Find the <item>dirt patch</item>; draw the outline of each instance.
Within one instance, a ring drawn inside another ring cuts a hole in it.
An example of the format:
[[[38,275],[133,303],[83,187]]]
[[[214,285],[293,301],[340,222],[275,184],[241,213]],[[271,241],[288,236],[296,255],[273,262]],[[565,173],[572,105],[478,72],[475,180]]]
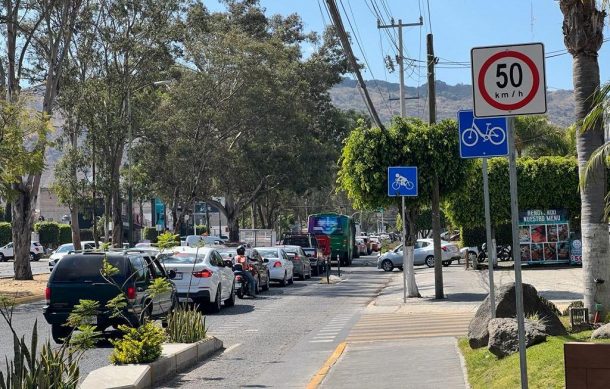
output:
[[[5,296],[10,298],[14,298],[16,302],[20,302],[20,300],[38,297],[40,298],[44,297],[45,290],[49,276],[49,274],[41,274],[39,275],[34,275],[34,280],[25,281],[9,279],[0,279],[0,296]]]

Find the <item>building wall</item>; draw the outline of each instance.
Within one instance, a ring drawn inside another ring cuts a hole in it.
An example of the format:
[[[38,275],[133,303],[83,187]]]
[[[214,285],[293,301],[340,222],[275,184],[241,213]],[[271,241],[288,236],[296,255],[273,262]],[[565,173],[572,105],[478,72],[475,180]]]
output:
[[[44,217],[45,221],[69,222],[70,211],[68,207],[61,205],[58,200],[56,195],[48,188],[41,188],[38,198],[37,214]],[[69,218],[62,220],[64,216]]]

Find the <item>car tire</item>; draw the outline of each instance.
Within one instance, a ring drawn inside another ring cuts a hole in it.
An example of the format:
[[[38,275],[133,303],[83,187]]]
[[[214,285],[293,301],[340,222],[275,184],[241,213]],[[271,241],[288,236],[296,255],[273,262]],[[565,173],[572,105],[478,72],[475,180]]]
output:
[[[224,301],[225,308],[226,307],[231,307],[235,305],[235,300],[236,296],[235,289],[235,284],[233,283],[232,289],[230,295],[230,297]]]
[[[270,275],[268,271],[267,274],[267,279],[265,284],[262,288],[263,291],[268,291],[270,288]]]
[[[260,276],[257,276],[256,282],[255,285],[255,295],[257,295],[261,293],[261,288],[262,290]]]
[[[280,282],[280,286],[285,287],[288,283],[287,276],[287,272],[285,272],[283,278]]]
[[[221,294],[221,286],[220,283],[217,289],[215,299],[214,301],[207,304],[207,311],[211,312],[212,313],[216,313],[220,312],[221,308],[222,297]]]
[[[4,262],[8,260],[6,258],[1,252],[0,254],[0,262]]]
[[[398,270],[402,272],[403,270],[403,266],[397,266],[397,268],[400,269]]]
[[[38,260],[35,254],[31,252],[30,251],[29,257],[30,255],[30,262],[36,261]]]
[[[468,262],[474,264],[478,261],[477,254],[473,251],[468,251],[467,254],[468,258]]]
[[[443,261],[442,264],[444,267],[449,267],[452,262],[451,260],[449,261]]]
[[[387,272],[391,272],[392,271],[394,267],[393,264],[389,259],[386,259],[382,261],[381,266],[383,270]]]
[[[431,255],[425,258],[425,264],[430,268],[434,267],[434,265],[435,261],[434,256]]]
[[[58,344],[62,344],[66,341],[65,340],[69,338],[72,332],[72,328],[66,327],[60,324],[52,324],[51,328],[51,332],[53,340]]]
[[[294,284],[294,272],[293,274],[289,280],[288,279],[288,284],[290,285]]]
[[[299,280],[304,281],[305,279],[305,275],[304,270],[303,268],[303,273],[301,274],[299,274]]]

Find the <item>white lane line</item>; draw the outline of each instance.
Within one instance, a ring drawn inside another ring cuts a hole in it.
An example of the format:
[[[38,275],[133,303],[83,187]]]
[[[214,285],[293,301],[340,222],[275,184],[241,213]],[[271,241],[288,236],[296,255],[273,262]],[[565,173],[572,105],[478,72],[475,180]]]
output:
[[[235,344],[234,344],[230,346],[223,351],[223,354],[225,354],[235,349],[241,345],[241,343],[237,343]]]
[[[259,330],[257,329],[246,329],[245,332],[259,332]]]
[[[324,343],[333,342],[333,340],[331,339],[329,340],[310,340],[309,343]]]

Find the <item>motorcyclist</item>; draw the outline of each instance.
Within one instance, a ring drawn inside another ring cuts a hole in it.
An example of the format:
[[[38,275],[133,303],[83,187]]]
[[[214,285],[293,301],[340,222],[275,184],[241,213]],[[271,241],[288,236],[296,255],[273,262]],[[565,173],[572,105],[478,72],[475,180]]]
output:
[[[249,263],[247,256],[245,254],[246,248],[241,244],[237,249],[237,254],[234,258],[234,265],[240,265],[242,269],[244,277],[247,279],[248,286],[250,291],[248,294],[253,297],[255,296],[255,281],[254,277],[251,272],[252,267]]]

